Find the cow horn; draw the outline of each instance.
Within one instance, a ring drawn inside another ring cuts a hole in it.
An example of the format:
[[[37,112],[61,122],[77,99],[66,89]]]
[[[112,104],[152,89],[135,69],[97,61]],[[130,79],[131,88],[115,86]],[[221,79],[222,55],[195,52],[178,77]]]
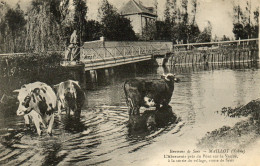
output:
[[[168,74],[166,75],[164,75],[166,81],[170,81],[168,78]]]
[[[20,89],[17,89],[12,92],[14,92],[19,93],[20,91]]]

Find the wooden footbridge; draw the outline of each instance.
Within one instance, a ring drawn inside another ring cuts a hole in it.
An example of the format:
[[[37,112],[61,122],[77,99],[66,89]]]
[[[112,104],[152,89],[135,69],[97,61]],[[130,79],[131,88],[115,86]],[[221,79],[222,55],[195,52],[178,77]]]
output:
[[[123,65],[133,63],[150,60],[159,56],[163,56],[167,53],[172,52],[173,46],[171,42],[118,42],[110,41],[106,42],[102,41],[96,41],[92,42],[86,42],[80,49],[80,62],[70,61],[63,61],[62,64],[64,66],[74,66],[80,63],[85,65],[85,71],[92,70],[103,69]]]

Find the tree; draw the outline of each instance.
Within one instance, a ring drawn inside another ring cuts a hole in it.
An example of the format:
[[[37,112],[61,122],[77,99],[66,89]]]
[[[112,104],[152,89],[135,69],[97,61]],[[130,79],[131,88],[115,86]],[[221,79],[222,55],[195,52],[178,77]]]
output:
[[[25,20],[23,11],[20,9],[20,5],[18,4],[17,4],[15,9],[9,8],[6,13],[4,17],[4,19],[2,19],[0,23],[1,35],[3,38],[3,39],[5,46],[5,51],[7,52],[11,52],[24,51],[24,42],[23,37],[24,39],[25,26],[26,22]]]
[[[181,14],[182,19],[182,23],[186,25],[188,24],[188,0],[181,0],[181,5],[182,9]]]
[[[211,38],[212,32],[211,34],[212,30],[212,26],[210,21],[208,21],[208,24],[204,29],[199,35],[197,39],[197,42],[211,42]]]
[[[77,31],[79,34],[79,45],[82,45],[83,43],[83,39],[86,32],[84,31],[86,23],[87,23],[86,21],[86,17],[87,9],[86,2],[83,0],[73,0],[73,4],[75,8],[74,19],[74,30],[78,30]]]
[[[165,23],[166,23],[170,24],[171,20],[170,22],[171,18],[170,11],[170,0],[166,0],[164,14],[165,19]]]
[[[60,14],[60,12],[58,12],[59,8],[59,4],[57,1],[59,0],[33,0],[29,8],[28,13],[27,28],[26,43],[26,47],[28,51],[33,51],[40,52],[50,50],[61,50],[64,46],[64,42],[62,33],[62,29],[60,24],[62,20],[56,20],[63,17],[58,17],[56,16]]]
[[[243,25],[240,23],[235,23],[233,26],[233,32],[235,36],[235,38],[236,40],[241,39],[245,39],[246,38],[246,34],[245,34]]]
[[[200,34],[201,33],[197,24],[192,24],[188,25],[188,42],[190,43],[194,43],[198,40],[197,39]]]
[[[235,36],[236,39],[242,39],[253,38],[258,37],[258,16],[259,18],[258,8],[253,12],[254,16],[255,23],[254,24],[251,18],[252,8],[251,3],[252,2],[247,0],[246,3],[245,9],[243,12],[243,10],[240,6],[240,4],[234,5],[233,10],[234,11],[233,16],[234,17],[233,22],[233,32]]]
[[[99,16],[101,20],[102,26],[102,33],[104,37],[106,37],[107,40],[136,40],[136,37],[131,25],[130,20],[119,15],[119,13],[117,13],[116,8],[110,4],[107,0],[103,0],[102,3],[102,4],[99,9]]]
[[[197,7],[198,5],[197,0],[192,0],[191,3],[192,7],[191,14],[192,12],[191,25],[195,25],[195,21],[197,12]]]
[[[157,21],[155,22],[156,26],[156,32],[155,39],[158,40],[171,40],[171,35],[170,37],[171,31],[170,33],[171,28],[170,27],[166,25],[166,21]]]
[[[84,41],[89,41],[98,40],[102,35],[102,26],[98,21],[92,20],[90,20],[86,22],[85,31],[84,29],[85,33],[83,40],[84,38]]]
[[[157,30],[156,29],[156,23],[153,21],[148,21],[144,28],[142,29],[143,33],[141,39],[144,40],[155,40]]]
[[[228,37],[225,36],[227,35],[223,35],[222,39],[220,40],[223,41],[230,41],[230,38]]]

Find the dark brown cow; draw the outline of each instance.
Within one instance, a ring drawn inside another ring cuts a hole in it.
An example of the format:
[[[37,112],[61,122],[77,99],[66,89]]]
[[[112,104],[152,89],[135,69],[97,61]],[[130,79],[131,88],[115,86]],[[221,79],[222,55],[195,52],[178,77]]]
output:
[[[135,114],[139,114],[140,112],[139,111],[140,107],[148,107],[155,106],[157,110],[158,109],[162,106],[163,107],[168,106],[169,103],[171,99],[174,89],[174,82],[179,82],[179,79],[175,77],[175,75],[168,73],[170,74],[164,75],[163,74],[162,79],[154,79],[150,80],[144,79],[133,79],[129,80],[124,83],[124,89],[126,100],[126,102],[129,108],[129,115]]]

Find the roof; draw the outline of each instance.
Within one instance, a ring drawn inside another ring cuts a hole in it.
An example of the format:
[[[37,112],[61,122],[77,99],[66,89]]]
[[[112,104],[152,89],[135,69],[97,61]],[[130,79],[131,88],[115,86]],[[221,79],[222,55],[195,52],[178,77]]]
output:
[[[145,14],[150,15],[156,17],[158,16],[156,15],[158,14],[154,13],[154,8],[152,7],[146,7],[144,6],[140,3],[138,3],[134,0],[129,0],[131,1],[127,1],[129,2],[127,3],[121,8],[120,13],[121,15],[125,15],[140,14]]]

